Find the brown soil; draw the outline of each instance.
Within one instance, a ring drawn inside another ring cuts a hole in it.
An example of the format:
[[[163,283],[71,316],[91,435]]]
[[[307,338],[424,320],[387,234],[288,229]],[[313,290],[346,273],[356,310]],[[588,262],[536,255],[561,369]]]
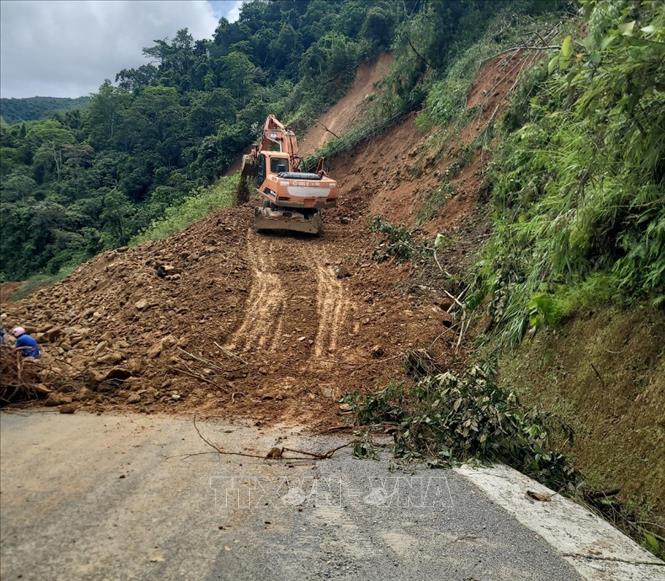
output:
[[[363,63],[358,67],[353,84],[345,96],[327,111],[305,134],[299,142],[300,156],[305,157],[311,155],[328,141],[336,135],[341,135],[351,127],[361,113],[363,105],[376,90],[376,84],[386,76],[394,60],[393,56],[388,53],[384,53],[371,63]]]
[[[90,410],[197,411],[226,416],[246,416],[258,421],[327,424],[340,423],[338,397],[351,390],[374,390],[403,375],[402,354],[410,349],[429,348],[442,368],[460,366],[468,346],[454,352],[458,336],[439,290],[413,281],[409,264],[377,263],[369,258],[376,244],[365,217],[379,213],[393,221],[413,224],[425,190],[437,184],[461,149],[453,135],[420,136],[411,116],[376,139],[332,161],[331,175],[340,182],[340,207],[325,214],[325,235],[315,238],[285,234],[257,235],[250,228],[252,207],[220,211],[165,240],[104,253],[81,266],[65,280],[20,302],[3,304],[10,324],[23,323],[45,345],[41,381],[56,391],[52,403],[73,403]],[[445,269],[460,273],[485,235],[482,171],[488,158],[477,153],[454,179],[459,192],[446,203],[425,234],[445,229],[457,243],[439,257]],[[353,119],[349,111],[380,69],[390,63],[384,56],[374,68],[358,74],[364,78],[345,107],[332,116],[343,125]],[[472,141],[493,113],[489,100],[465,138]],[[506,59],[500,59],[482,70],[479,83],[507,68]]]

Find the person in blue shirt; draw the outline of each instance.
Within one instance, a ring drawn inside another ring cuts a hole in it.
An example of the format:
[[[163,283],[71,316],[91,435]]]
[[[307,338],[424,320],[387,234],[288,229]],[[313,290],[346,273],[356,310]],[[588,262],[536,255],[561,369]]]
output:
[[[25,329],[22,327],[15,327],[12,331],[12,333],[16,339],[15,346],[22,354],[25,357],[39,358],[40,354],[40,350],[38,342],[33,337],[26,333]]]

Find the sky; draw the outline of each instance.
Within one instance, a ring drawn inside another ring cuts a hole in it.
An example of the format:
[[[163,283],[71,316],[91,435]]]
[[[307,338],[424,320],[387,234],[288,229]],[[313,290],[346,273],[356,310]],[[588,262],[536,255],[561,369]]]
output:
[[[156,39],[172,38],[179,29],[187,27],[195,39],[211,37],[221,16],[234,22],[238,17],[241,0],[0,0],[0,97],[28,97],[35,96],[76,97],[95,92],[106,78],[113,80],[120,69],[136,67],[148,62],[142,54],[142,49],[153,44]]]

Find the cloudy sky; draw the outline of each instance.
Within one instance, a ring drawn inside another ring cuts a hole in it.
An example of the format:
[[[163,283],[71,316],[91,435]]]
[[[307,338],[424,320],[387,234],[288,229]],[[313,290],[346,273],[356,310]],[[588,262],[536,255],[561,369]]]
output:
[[[173,37],[178,29],[187,27],[195,39],[210,37],[215,29],[219,18],[223,16],[232,21],[236,20],[242,0],[1,0],[0,5],[0,96],[5,97],[23,97],[38,96],[75,97],[85,95],[96,90],[106,77],[112,80],[120,69],[134,67],[147,62],[142,53],[142,48],[153,44],[153,40]]]

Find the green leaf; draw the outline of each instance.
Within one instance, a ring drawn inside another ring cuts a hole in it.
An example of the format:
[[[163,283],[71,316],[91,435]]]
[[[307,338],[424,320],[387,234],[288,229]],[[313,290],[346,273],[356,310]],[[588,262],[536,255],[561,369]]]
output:
[[[572,38],[569,34],[569,36],[565,37],[562,44],[561,51],[561,56],[565,59],[569,59],[572,53]]]
[[[611,35],[606,37],[601,41],[600,47],[602,51],[603,50],[607,48],[617,37],[616,35]]]
[[[656,30],[655,26],[653,25],[649,25],[644,27],[643,27],[639,30],[642,30],[640,31],[646,34],[651,34],[655,32]]]
[[[555,56],[551,58],[548,64],[548,74],[551,74],[557,69],[559,60],[559,55],[555,55]]]
[[[619,30],[623,36],[632,36],[636,21],[630,21],[632,22],[624,23],[619,25]]]
[[[659,550],[659,543],[656,537],[652,534],[648,532],[645,532],[644,537],[644,543],[646,547],[650,550],[655,553]]]

